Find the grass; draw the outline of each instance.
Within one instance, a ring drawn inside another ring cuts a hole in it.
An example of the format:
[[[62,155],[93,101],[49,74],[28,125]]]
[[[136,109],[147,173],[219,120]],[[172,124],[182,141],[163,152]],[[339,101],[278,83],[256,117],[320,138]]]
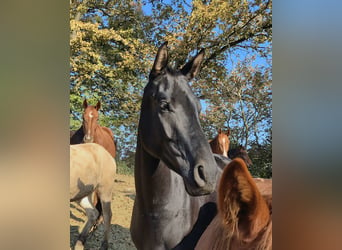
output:
[[[128,166],[128,164],[124,161],[118,160],[116,161],[117,165],[117,172],[118,174],[127,175],[133,176],[134,174],[134,166]]]

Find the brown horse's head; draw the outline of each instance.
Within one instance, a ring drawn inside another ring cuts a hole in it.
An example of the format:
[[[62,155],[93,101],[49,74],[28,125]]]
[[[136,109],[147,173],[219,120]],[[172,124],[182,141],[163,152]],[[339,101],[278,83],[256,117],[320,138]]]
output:
[[[230,133],[230,129],[228,129],[227,133],[222,132],[222,131],[221,127],[218,131],[218,135],[212,140],[210,141],[210,145],[213,153],[223,155],[227,157],[228,157],[227,153],[229,149],[230,142],[229,137]]]
[[[83,103],[84,112],[83,115],[83,131],[85,136],[84,136],[83,140],[85,143],[89,143],[94,141],[94,136],[95,130],[98,125],[98,120],[99,116],[98,111],[100,109],[101,105],[100,101],[97,102],[96,106],[94,106],[88,105],[86,98]]]
[[[161,160],[172,170],[182,176],[187,192],[191,195],[202,195],[207,194],[213,191],[216,183],[217,167],[208,143],[200,125],[199,116],[201,106],[199,101],[192,91],[188,83],[199,71],[204,55],[204,50],[201,51],[179,71],[168,68],[168,54],[167,45],[165,42],[158,50],[154,64],[149,77],[149,82],[145,88],[141,108],[141,113],[139,125],[139,138],[145,151],[157,159]]]

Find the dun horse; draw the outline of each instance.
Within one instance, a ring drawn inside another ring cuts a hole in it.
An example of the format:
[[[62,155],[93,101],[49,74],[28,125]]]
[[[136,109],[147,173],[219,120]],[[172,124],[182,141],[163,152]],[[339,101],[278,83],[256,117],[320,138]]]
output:
[[[247,165],[248,167],[252,165],[253,164],[249,156],[245,147],[241,145],[240,145],[236,148],[230,149],[228,152],[228,156],[231,160],[232,159],[239,157],[243,159]]]
[[[135,165],[135,181],[136,193],[130,229],[133,242],[138,250],[171,249],[194,249],[192,237],[201,234],[201,230],[207,226],[216,213],[216,203],[210,203],[211,196],[207,195],[214,191],[219,171],[209,145],[206,139],[199,122],[200,103],[191,90],[188,83],[198,72],[204,56],[203,50],[199,53],[179,71],[172,70],[168,66],[168,56],[167,43],[164,43],[158,50],[153,67],[150,73],[148,83],[144,90],[138,132]],[[205,218],[202,222],[200,218]]]
[[[223,133],[221,129],[218,130],[218,135],[213,139],[210,141],[209,141],[211,149],[213,153],[223,155],[228,158],[227,154],[229,147],[230,141],[228,136],[230,135],[230,131],[228,128],[227,134]]]
[[[272,249],[272,180],[253,179],[247,168],[245,163],[241,158],[236,158],[225,168],[222,174],[218,190],[218,208],[219,212],[203,234],[195,249],[198,250],[247,250],[251,249],[264,250]]]
[[[76,144],[92,142],[102,145],[114,158],[116,154],[116,149],[112,132],[109,128],[98,125],[98,120],[99,116],[98,112],[101,106],[100,100],[97,102],[96,106],[88,105],[86,98],[83,103],[84,112],[83,117],[83,123],[81,127],[74,133],[70,132],[71,137],[70,138],[70,144]]]
[[[88,219],[76,243],[75,249],[82,249],[91,228],[95,225],[96,221],[100,214],[92,202],[92,196],[96,193],[101,203],[104,223],[104,240],[100,249],[108,249],[108,242],[110,231],[110,224],[112,215],[111,208],[112,193],[114,181],[114,177],[116,172],[116,163],[112,156],[100,145],[93,143],[73,145],[70,146],[70,201],[77,201],[85,210]]]

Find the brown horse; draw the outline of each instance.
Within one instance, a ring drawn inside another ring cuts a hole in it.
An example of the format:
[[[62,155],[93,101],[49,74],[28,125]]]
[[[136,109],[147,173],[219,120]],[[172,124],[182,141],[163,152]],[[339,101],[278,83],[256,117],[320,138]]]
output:
[[[116,148],[112,132],[109,128],[98,125],[98,120],[99,116],[98,112],[101,106],[100,100],[97,102],[96,106],[88,105],[86,98],[83,103],[84,112],[83,115],[83,123],[80,129],[78,129],[75,133],[70,132],[71,137],[70,138],[70,144],[76,144],[93,142],[102,145],[114,158],[116,154]]]
[[[222,173],[218,190],[218,208],[219,212],[208,227],[200,239],[195,249],[198,250],[205,250],[209,249],[218,250],[245,250],[249,249],[268,250],[272,248],[272,180],[257,179],[253,179],[247,168],[245,163],[241,158],[236,158],[229,163]]]
[[[231,160],[232,159],[239,157],[243,159],[247,165],[248,167],[252,165],[253,164],[249,156],[245,147],[241,145],[238,146],[238,147],[231,149],[228,152],[228,156]]]
[[[209,142],[211,149],[213,153],[223,155],[227,157],[227,153],[229,149],[229,147],[230,141],[228,136],[230,135],[230,130],[229,128],[226,134],[222,132],[221,127],[218,131],[218,135],[213,139],[210,141]]]
[[[70,145],[70,202],[77,201],[84,208],[88,219],[76,243],[75,249],[82,249],[91,228],[95,225],[96,221],[100,215],[100,213],[95,207],[92,200],[95,193],[100,201],[102,208],[102,212],[104,223],[104,240],[101,249],[108,249],[108,242],[110,231],[110,224],[112,215],[111,208],[112,193],[116,168],[116,164],[114,158],[100,145],[93,143],[85,143],[87,144]]]

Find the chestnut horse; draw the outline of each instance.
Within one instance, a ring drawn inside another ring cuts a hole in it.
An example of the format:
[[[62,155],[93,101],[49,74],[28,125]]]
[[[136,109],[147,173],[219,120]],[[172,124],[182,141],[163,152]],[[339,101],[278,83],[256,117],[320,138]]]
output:
[[[138,131],[134,174],[136,192],[130,229],[133,242],[138,250],[173,249],[194,249],[196,242],[216,213],[216,194],[212,193],[215,189],[219,171],[222,171],[218,167],[199,122],[200,103],[192,91],[188,83],[198,72],[204,56],[203,49],[179,71],[173,70],[168,67],[168,55],[167,42],[159,47],[149,78],[149,82],[144,89]]]
[[[229,139],[230,132],[229,128],[226,134],[222,132],[221,127],[218,131],[218,135],[213,139],[210,141],[209,141],[212,152],[218,154],[223,155],[227,157],[227,153],[229,149],[230,140]]]
[[[252,165],[253,164],[249,156],[245,147],[241,145],[238,146],[238,147],[228,150],[228,156],[231,160],[232,159],[239,157],[243,159],[244,160],[248,167]]]
[[[88,105],[86,98],[83,103],[84,112],[83,115],[83,123],[81,127],[75,132],[71,131],[70,134],[70,144],[76,144],[93,142],[102,145],[114,158],[116,154],[116,148],[112,131],[109,128],[98,125],[98,120],[99,116],[98,112],[101,106],[100,100],[97,102],[96,106]]]
[[[112,215],[111,208],[112,193],[114,181],[114,177],[116,172],[116,164],[114,159],[103,147],[98,144],[92,143],[88,143],[84,144],[70,145],[70,202],[77,201],[84,208],[88,219],[84,227],[77,240],[75,248],[78,249],[82,249],[91,228],[95,225],[96,221],[100,215],[100,213],[95,207],[92,201],[95,193],[101,203],[104,226],[104,240],[101,249],[108,249],[108,242],[110,231],[110,224]]]
[[[245,163],[241,158],[236,158],[224,168],[220,181],[218,191],[218,208],[219,212],[203,234],[198,243],[195,250],[205,250],[209,249],[216,250],[247,250],[251,249],[266,250],[272,249],[272,179],[253,179],[247,168]]]

